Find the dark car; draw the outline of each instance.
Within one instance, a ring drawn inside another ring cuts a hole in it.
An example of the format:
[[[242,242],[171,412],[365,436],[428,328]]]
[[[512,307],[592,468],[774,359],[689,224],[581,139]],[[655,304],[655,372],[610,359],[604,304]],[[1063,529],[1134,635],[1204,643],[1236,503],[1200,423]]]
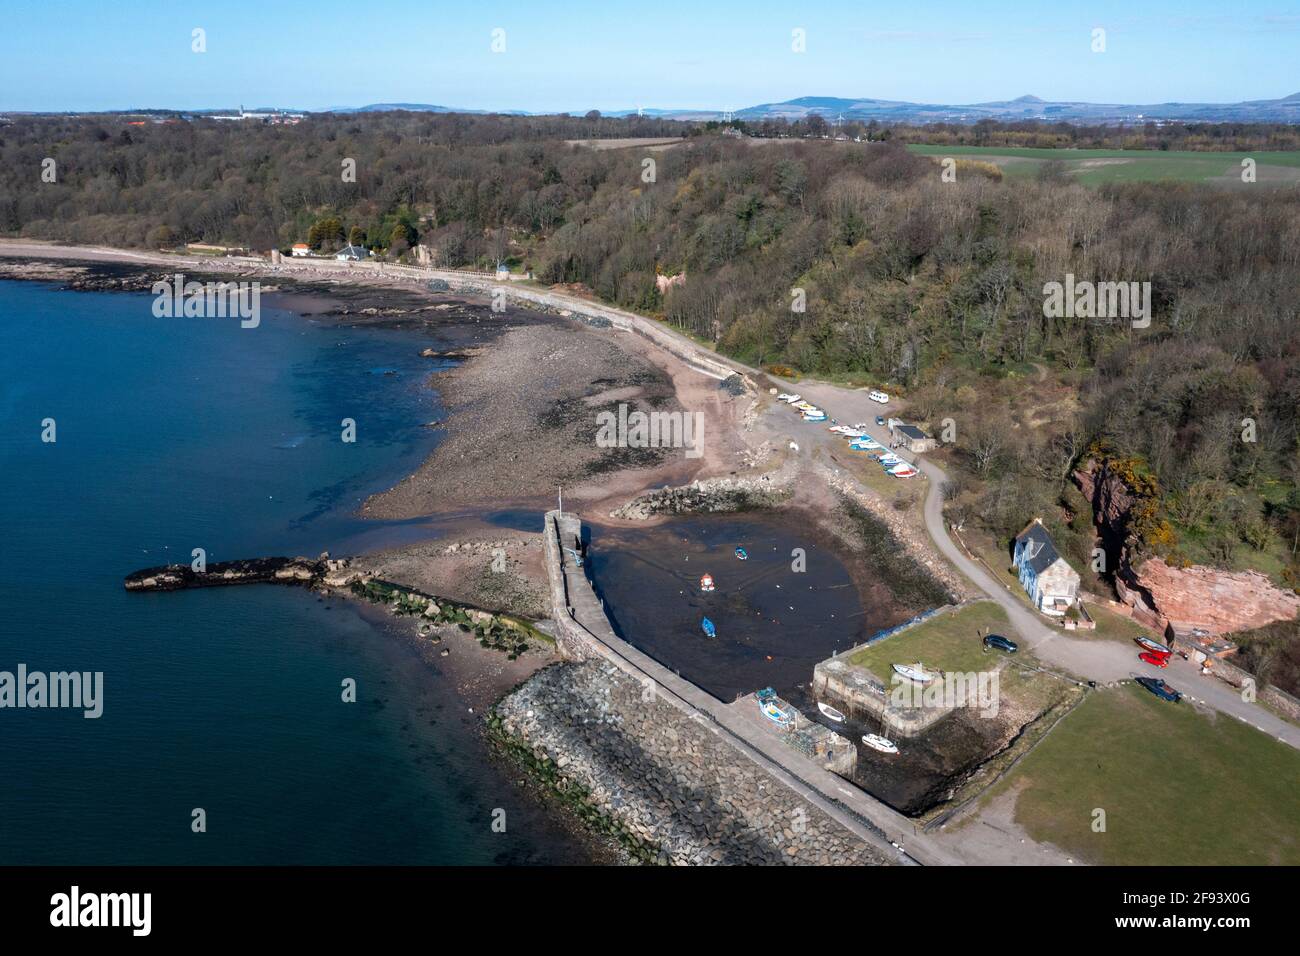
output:
[[[878,426],[885,426],[885,419],[881,416],[875,416],[875,424]]]
[[[986,648],[991,648],[1000,650],[1010,653],[1016,653],[1018,650],[1018,645],[1009,639],[1001,635],[995,634],[988,634],[983,639],[983,643]]]
[[[1164,700],[1174,702],[1181,700],[1182,694],[1174,689],[1161,679],[1149,677],[1137,677],[1135,681],[1152,693]]]

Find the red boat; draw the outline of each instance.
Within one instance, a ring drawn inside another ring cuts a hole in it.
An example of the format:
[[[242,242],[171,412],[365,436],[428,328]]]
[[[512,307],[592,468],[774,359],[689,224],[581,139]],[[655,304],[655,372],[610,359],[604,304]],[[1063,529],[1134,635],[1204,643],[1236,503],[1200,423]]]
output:
[[[1161,668],[1167,667],[1170,657],[1169,653],[1163,654],[1159,654],[1151,652],[1142,652],[1138,657],[1143,661],[1154,666]]]
[[[1144,650],[1153,654],[1160,655],[1167,657],[1172,654],[1172,650],[1168,647],[1144,636],[1140,636],[1134,639]]]

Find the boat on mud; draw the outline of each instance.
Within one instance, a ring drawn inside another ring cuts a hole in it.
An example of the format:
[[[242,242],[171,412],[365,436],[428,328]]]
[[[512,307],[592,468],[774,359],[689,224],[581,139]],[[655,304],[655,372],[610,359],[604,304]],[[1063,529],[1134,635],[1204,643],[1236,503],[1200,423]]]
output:
[[[899,753],[897,745],[890,740],[882,736],[874,734],[867,734],[862,737],[863,744],[883,753],[895,754]]]
[[[703,592],[711,592],[715,590],[715,582],[710,574],[705,573],[705,574],[701,576],[699,583],[700,590]]]
[[[701,622],[701,628],[706,636],[712,638],[716,636],[716,628],[713,622],[709,618],[704,617]]]
[[[930,683],[939,677],[938,673],[927,671],[922,663],[918,662],[913,665],[893,664],[892,669],[901,676],[916,683],[923,684]]]
[[[829,719],[837,723],[842,723],[845,719],[845,715],[837,709],[819,701],[816,705],[822,714]]]

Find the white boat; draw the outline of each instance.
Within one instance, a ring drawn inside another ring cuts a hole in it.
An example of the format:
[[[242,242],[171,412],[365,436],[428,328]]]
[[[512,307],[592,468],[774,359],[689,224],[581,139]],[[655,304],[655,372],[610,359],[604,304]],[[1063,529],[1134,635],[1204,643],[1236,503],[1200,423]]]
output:
[[[891,453],[887,453],[880,456],[879,461],[883,466],[890,467],[905,463],[902,459]]]
[[[845,720],[844,714],[835,708],[821,702],[817,703],[818,708],[823,715],[833,721],[839,723]]]
[[[895,664],[891,666],[895,672],[907,679],[922,684],[927,684],[936,679],[939,675],[926,670],[922,664],[918,662],[914,665]]]
[[[877,450],[883,448],[880,444],[874,440],[869,438],[862,438],[854,440],[850,444],[850,448],[854,450],[865,451]]]
[[[906,463],[902,463],[889,469],[889,473],[895,477],[906,478],[910,478],[915,476],[919,473],[915,469]]]
[[[801,400],[801,396],[797,394],[787,393],[782,393],[777,396],[778,400],[788,404],[793,404]]]
[[[793,721],[791,716],[774,702],[770,700],[760,702],[760,709],[764,716],[780,726],[785,727],[790,725]]]
[[[804,401],[795,401],[791,403],[793,407],[803,410],[811,410],[815,408],[811,403]]]
[[[899,752],[897,746],[890,740],[882,736],[874,734],[867,734],[862,737],[863,743],[876,750],[885,753],[895,754]]]
[[[809,422],[824,422],[828,417],[823,413],[817,412],[818,413],[809,412],[804,414],[803,420]]]

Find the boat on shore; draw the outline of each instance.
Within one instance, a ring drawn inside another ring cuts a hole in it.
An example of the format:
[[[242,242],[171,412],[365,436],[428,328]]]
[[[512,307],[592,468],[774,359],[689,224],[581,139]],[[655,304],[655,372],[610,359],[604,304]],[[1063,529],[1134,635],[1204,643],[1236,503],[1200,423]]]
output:
[[[874,734],[867,734],[862,737],[863,744],[883,753],[896,754],[899,752],[897,745],[890,740],[882,736]]]
[[[734,552],[737,559],[742,561],[748,559],[747,551],[742,547],[737,547]]]
[[[772,688],[768,687],[758,691],[756,695],[760,710],[763,715],[784,729],[793,725],[794,721],[793,716],[778,704],[776,694]]]
[[[1136,644],[1137,643],[1146,650],[1154,654],[1168,656],[1172,656],[1172,649],[1165,645],[1144,636],[1135,637]]]
[[[708,618],[704,617],[701,622],[701,628],[706,636],[712,638],[716,636],[716,627],[712,621]]]
[[[938,678],[939,674],[927,671],[921,663],[917,662],[913,665],[893,664],[892,669],[898,674],[907,679],[920,684],[928,684]]]
[[[699,585],[702,592],[711,592],[715,590],[715,584],[711,574],[705,573],[700,579]]]
[[[829,719],[837,723],[842,723],[845,719],[845,715],[837,709],[819,701],[816,705],[822,714]]]

